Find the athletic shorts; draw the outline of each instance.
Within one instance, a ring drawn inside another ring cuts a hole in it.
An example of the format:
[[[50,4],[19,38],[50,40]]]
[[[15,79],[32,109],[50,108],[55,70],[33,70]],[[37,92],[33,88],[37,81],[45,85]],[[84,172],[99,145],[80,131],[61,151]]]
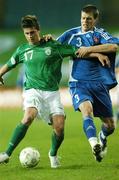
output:
[[[63,105],[61,104],[59,91],[44,91],[36,89],[28,89],[30,90],[25,90],[23,93],[23,102],[24,110],[25,110],[29,107],[35,107],[37,109],[38,113],[38,117],[39,117],[45,121],[49,124],[51,123],[51,117],[55,115],[63,115],[65,116]]]
[[[79,110],[79,106],[82,102],[86,101],[90,101],[92,103],[93,109],[93,113],[95,117],[102,117],[106,118],[107,117],[112,117],[113,115],[112,108],[112,104],[109,93],[108,89],[100,82],[95,82],[95,81],[90,82],[84,81],[85,82],[80,81],[82,82],[71,82],[69,83],[71,96],[72,96],[72,100],[74,108],[76,111]]]

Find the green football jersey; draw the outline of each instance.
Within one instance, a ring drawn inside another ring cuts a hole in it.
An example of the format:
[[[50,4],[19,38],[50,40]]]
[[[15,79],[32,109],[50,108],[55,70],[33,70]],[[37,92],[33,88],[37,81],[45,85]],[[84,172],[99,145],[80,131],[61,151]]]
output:
[[[47,42],[41,41],[40,40],[39,44],[35,45],[24,44],[20,46],[19,46],[10,59],[7,63],[7,64],[10,70],[20,63],[24,63],[25,73],[25,80],[24,87],[25,89],[29,89],[33,88],[38,89],[49,91],[53,91],[58,90],[59,86],[59,83],[61,79],[61,69],[62,61],[64,57],[71,56],[76,57],[75,53],[76,51],[75,47],[73,47],[69,45],[63,45],[56,41],[51,40]]]

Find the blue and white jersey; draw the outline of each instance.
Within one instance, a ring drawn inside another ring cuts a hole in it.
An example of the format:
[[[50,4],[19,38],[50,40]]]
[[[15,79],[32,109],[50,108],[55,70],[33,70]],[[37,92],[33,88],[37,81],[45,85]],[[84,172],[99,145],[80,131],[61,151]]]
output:
[[[110,53],[109,56],[111,63],[111,68],[107,67],[102,67],[101,63],[96,59],[92,60],[93,59],[83,58],[77,60],[73,59],[71,67],[70,82],[75,81],[100,81],[110,88],[114,87],[117,83],[115,77],[114,66],[115,68],[115,57],[116,53]],[[85,46],[86,47],[93,46],[97,45],[110,43],[115,44],[119,44],[119,39],[117,38],[115,38],[103,29],[101,28],[97,28],[95,27],[93,31],[84,32],[84,34],[81,30],[81,26],[79,27],[73,28],[65,32],[59,37],[56,39],[62,43],[66,43],[74,46],[78,48]]]

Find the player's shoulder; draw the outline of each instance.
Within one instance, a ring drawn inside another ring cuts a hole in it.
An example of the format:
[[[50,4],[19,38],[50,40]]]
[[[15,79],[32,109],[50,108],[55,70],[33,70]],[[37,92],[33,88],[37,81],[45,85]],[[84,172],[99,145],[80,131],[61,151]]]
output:
[[[105,29],[100,27],[94,27],[94,31],[98,32],[102,32],[106,30]]]
[[[21,51],[26,49],[27,47],[28,49],[28,45],[29,44],[26,43],[22,44],[17,47],[17,51]]]
[[[53,39],[49,40],[46,42],[44,42],[44,44],[43,48],[49,48],[50,46],[50,49],[54,49],[54,50],[61,46],[62,46],[61,42],[56,41],[58,40],[51,40]]]
[[[75,27],[67,30],[63,33],[73,34],[76,34],[80,32],[81,30],[81,26],[77,26],[79,27]]]
[[[98,34],[100,37],[105,39],[106,40],[110,40],[108,39],[113,38],[111,34],[103,28],[95,28],[95,32],[98,33]],[[117,38],[115,41],[116,44],[117,40]]]
[[[95,27],[94,30],[94,32],[96,32],[100,34],[102,34],[106,32],[108,32],[103,28],[99,27]]]
[[[49,40],[46,42],[45,41],[45,46],[51,46],[52,47],[53,46],[57,46],[58,44],[62,44],[56,40],[51,39]]]
[[[67,30],[57,38],[57,40],[63,43],[66,42],[68,42],[70,38],[76,34],[79,34],[77,33],[81,32],[81,27],[75,27]]]

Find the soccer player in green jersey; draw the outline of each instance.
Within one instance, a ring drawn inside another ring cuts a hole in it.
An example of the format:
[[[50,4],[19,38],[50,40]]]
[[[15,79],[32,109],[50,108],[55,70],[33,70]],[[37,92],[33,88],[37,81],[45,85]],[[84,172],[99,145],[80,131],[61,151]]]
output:
[[[61,66],[63,58],[67,56],[71,56],[76,57],[77,50],[73,47],[69,45],[61,45],[58,41],[51,40],[47,42],[41,37],[40,32],[40,28],[36,16],[28,15],[23,17],[21,21],[21,25],[26,39],[28,43],[19,46],[10,59],[0,70],[0,81],[3,85],[4,83],[2,76],[12,69],[16,67],[18,64],[23,63],[25,67],[25,79],[23,96],[24,102],[23,101],[24,107],[24,115],[22,120],[20,124],[18,124],[14,131],[7,148],[5,152],[0,154],[0,163],[7,163],[10,157],[14,150],[24,137],[29,127],[35,118],[39,116],[47,122],[47,123],[52,125],[53,129],[52,140],[51,147],[49,153],[49,157],[52,168],[56,168],[60,165],[57,156],[57,152],[64,138],[64,131],[65,115],[63,107],[60,101],[59,90],[58,92],[59,87],[59,83],[61,78]],[[106,56],[101,56],[97,56],[101,62],[104,57],[104,61],[107,60]]]

